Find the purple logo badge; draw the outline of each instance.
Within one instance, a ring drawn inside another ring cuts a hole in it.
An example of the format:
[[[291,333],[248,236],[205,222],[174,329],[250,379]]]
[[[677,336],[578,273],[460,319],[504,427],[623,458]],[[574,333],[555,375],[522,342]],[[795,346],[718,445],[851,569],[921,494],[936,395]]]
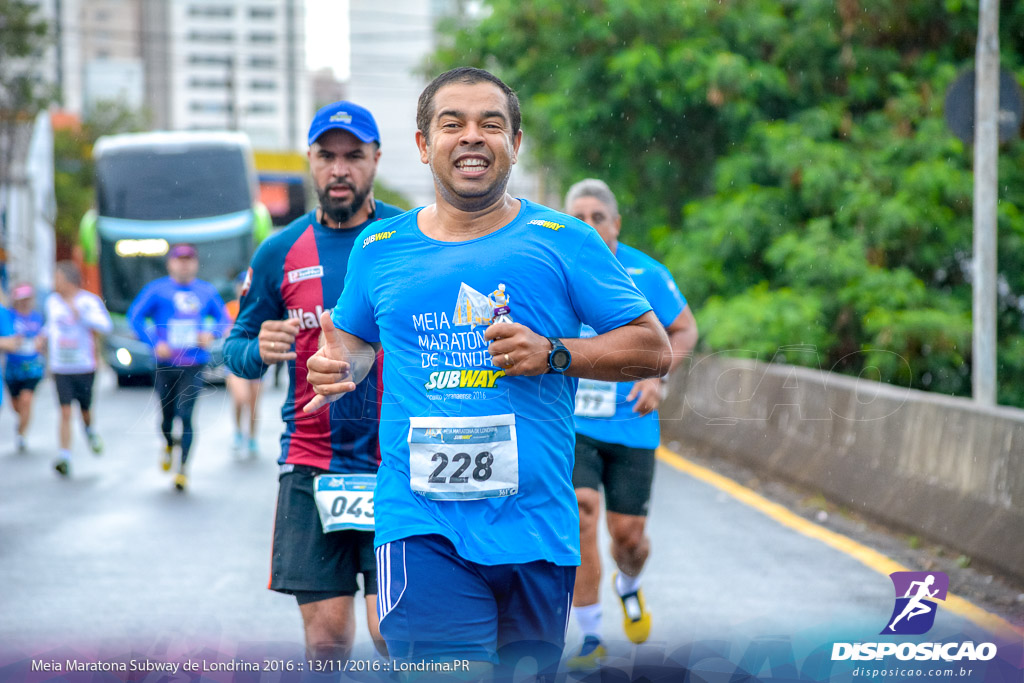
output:
[[[936,600],[945,600],[949,582],[948,576],[942,572],[895,572],[890,575],[895,591],[895,605],[886,627],[880,634],[918,635],[923,634],[932,629],[937,609]]]

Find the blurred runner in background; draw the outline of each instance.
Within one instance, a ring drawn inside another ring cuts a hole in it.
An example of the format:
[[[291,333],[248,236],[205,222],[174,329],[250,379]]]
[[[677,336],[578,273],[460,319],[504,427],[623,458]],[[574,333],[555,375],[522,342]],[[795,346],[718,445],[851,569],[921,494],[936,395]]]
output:
[[[12,304],[11,316],[17,343],[14,349],[9,348],[4,371],[4,380],[10,394],[14,410],[18,416],[16,438],[17,452],[22,453],[27,451],[26,435],[30,422],[35,389],[43,377],[45,370],[45,361],[42,353],[45,340],[43,333],[44,320],[42,314],[35,309],[34,289],[30,284],[23,283],[15,286],[11,292]]]
[[[236,456],[240,456],[247,451],[250,458],[255,458],[258,454],[257,426],[258,416],[258,399],[263,377],[248,379],[237,376],[229,370],[225,380],[226,387],[232,398],[235,431],[233,443],[233,451]],[[236,279],[234,286],[236,298],[226,303],[226,310],[228,317],[233,324],[237,318],[240,308],[240,301],[247,273],[243,271]],[[248,411],[248,438],[247,440],[243,428],[243,414]]]
[[[48,359],[50,371],[54,378],[61,411],[61,420],[59,430],[59,455],[54,465],[55,471],[64,476],[69,475],[72,456],[71,442],[72,402],[78,402],[85,432],[91,451],[99,456],[103,449],[102,441],[93,426],[92,404],[94,383],[97,364],[97,335],[108,334],[112,329],[112,322],[103,301],[95,295],[81,288],[82,277],[79,269],[72,261],[60,261],[55,266],[54,291],[47,297],[45,305],[45,333],[48,340]]]
[[[180,444],[179,468],[174,480],[174,487],[183,492],[188,484],[186,465],[192,448],[195,431],[192,422],[193,409],[202,387],[201,372],[209,361],[209,348],[215,337],[221,336],[229,324],[223,301],[212,284],[198,278],[198,253],[192,244],[176,244],[168,250],[167,267],[169,275],[147,284],[133,302],[128,312],[128,319],[139,338],[153,346],[156,362],[155,389],[160,401],[162,414],[161,430],[165,443],[161,465],[164,471],[172,470],[174,445]],[[176,440],[172,433],[175,416],[180,419],[182,426],[181,438]]]

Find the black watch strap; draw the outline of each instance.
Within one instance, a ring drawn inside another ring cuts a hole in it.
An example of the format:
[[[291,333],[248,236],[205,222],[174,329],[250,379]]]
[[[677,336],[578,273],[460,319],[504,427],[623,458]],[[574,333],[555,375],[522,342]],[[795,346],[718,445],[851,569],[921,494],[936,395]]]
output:
[[[571,354],[565,345],[557,338],[547,337],[552,348],[548,359],[549,371],[560,373],[564,373],[569,367],[571,363]]]

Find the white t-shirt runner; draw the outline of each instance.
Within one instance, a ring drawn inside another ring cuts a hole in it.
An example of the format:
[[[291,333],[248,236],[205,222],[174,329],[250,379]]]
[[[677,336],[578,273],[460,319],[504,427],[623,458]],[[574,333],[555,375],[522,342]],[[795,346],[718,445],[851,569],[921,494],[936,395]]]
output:
[[[78,374],[94,372],[96,368],[96,350],[93,333],[108,334],[112,329],[112,322],[103,301],[95,295],[80,289],[70,304],[55,291],[47,297],[45,305],[46,327],[48,342],[50,371],[55,374]]]

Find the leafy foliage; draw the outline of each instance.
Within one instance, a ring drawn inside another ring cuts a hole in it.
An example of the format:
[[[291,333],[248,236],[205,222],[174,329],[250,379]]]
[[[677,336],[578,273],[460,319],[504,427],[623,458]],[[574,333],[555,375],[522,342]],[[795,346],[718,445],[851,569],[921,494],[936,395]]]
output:
[[[379,179],[374,182],[374,198],[402,209],[407,210],[414,208],[414,204],[408,197],[398,190],[382,182]]]
[[[491,0],[479,21],[453,21],[429,68],[434,72],[464,63],[492,69],[518,90],[535,160],[560,189],[585,176],[603,177],[616,192],[624,214],[623,239],[663,257],[696,310],[705,350],[738,352],[859,374],[867,371],[896,384],[960,395],[970,394],[972,199],[971,151],[949,132],[943,119],[943,96],[960,71],[973,66],[979,0],[678,0],[656,3],[633,0]],[[999,227],[999,401],[1024,407],[1024,144],[1015,141],[1001,149]],[[1002,0],[1001,43],[1004,66],[1024,76],[1024,3]],[[814,353],[779,353],[780,348],[815,349]]]
[[[0,185],[6,184],[13,159],[23,155],[28,143],[32,119],[52,99],[53,94],[37,77],[36,68],[49,40],[47,24],[36,16],[36,3],[19,0],[0,0]]]
[[[57,203],[56,233],[58,241],[70,247],[77,242],[78,227],[82,217],[94,202],[94,168],[92,158],[92,147],[96,140],[103,135],[143,131],[149,129],[149,120],[147,114],[127,108],[119,102],[101,101],[94,104],[79,128],[56,130],[54,136],[55,178],[55,192]]]
[[[57,241],[70,248],[76,241],[79,222],[84,214],[93,203],[93,166],[91,158],[91,145],[79,131],[64,129],[54,130],[54,152],[55,162],[54,187],[57,205],[57,214],[55,224]]]

